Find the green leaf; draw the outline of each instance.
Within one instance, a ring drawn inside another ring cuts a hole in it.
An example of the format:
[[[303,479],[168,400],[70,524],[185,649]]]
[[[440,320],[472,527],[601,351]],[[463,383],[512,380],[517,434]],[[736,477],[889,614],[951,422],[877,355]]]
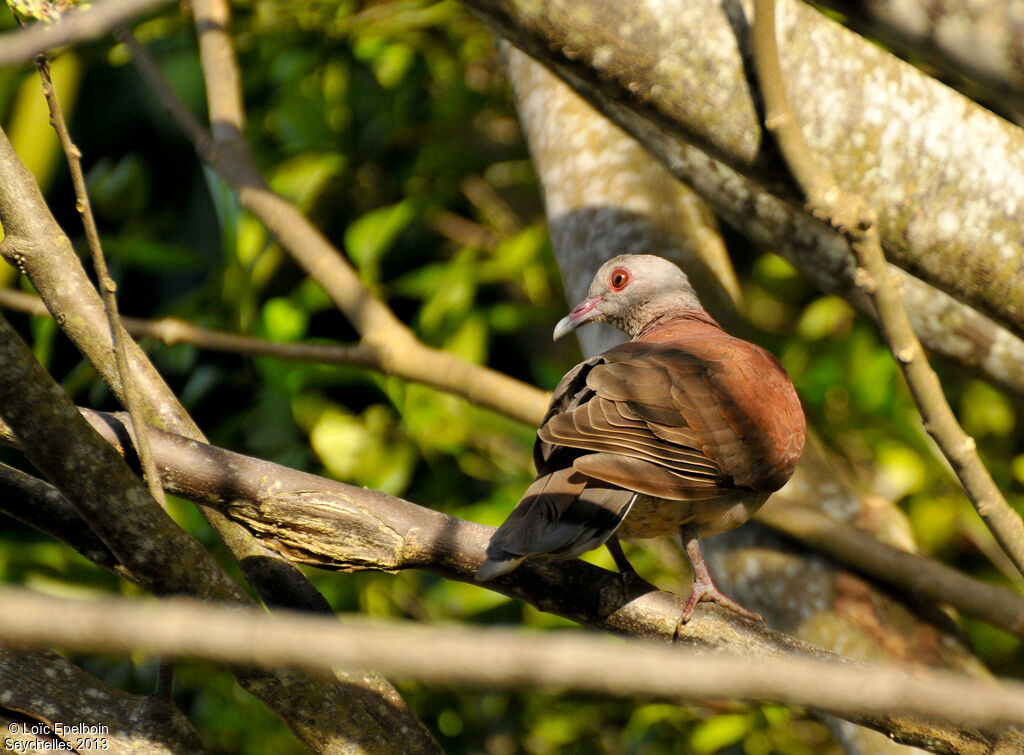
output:
[[[894,441],[887,441],[880,444],[877,450],[876,492],[887,500],[896,500],[910,493],[919,491],[928,479],[927,466],[919,454],[910,448]]]
[[[124,263],[130,267],[154,273],[164,273],[180,271],[200,271],[209,267],[207,260],[193,249],[183,246],[140,237],[122,237],[107,237],[103,242],[103,248],[109,258]]]
[[[445,350],[466,361],[479,364],[486,359],[489,334],[485,317],[481,314],[477,312],[470,314],[452,336],[445,343]]]
[[[308,326],[309,318],[307,313],[290,300],[278,297],[268,300],[262,308],[261,317],[261,328],[266,337],[274,341],[286,342],[298,340],[304,336]]]
[[[370,283],[379,281],[379,264],[382,257],[391,247],[402,232],[417,215],[416,206],[411,200],[404,200],[395,204],[373,210],[357,219],[345,230],[345,246],[350,257],[359,269],[364,280]]]
[[[394,495],[400,495],[409,484],[418,456],[414,447],[400,429],[390,408],[379,404],[368,407],[361,415],[354,415],[338,405],[326,405],[316,418],[310,431],[310,444],[332,476],[342,480],[372,488]]]
[[[716,716],[700,723],[696,728],[691,738],[691,743],[694,753],[700,755],[717,752],[728,746],[741,741],[751,729],[752,722],[752,716],[748,714],[732,714]]]
[[[345,156],[334,152],[317,154],[302,154],[287,160],[276,168],[270,182],[274,190],[294,202],[300,209],[308,210],[323,191],[331,179],[343,172],[347,164]]]
[[[985,383],[974,379],[966,386],[961,399],[961,415],[964,429],[968,434],[980,437],[991,435],[1002,437],[1011,433],[1015,425],[1015,413],[1007,398],[1001,393]]]
[[[851,306],[844,300],[835,296],[825,296],[816,300],[806,307],[801,316],[797,326],[800,336],[807,340],[818,340],[844,331],[848,331],[854,318],[854,313]]]
[[[395,87],[402,82],[415,61],[415,52],[409,45],[399,42],[386,45],[374,58],[372,64],[374,74],[379,84],[386,89]]]

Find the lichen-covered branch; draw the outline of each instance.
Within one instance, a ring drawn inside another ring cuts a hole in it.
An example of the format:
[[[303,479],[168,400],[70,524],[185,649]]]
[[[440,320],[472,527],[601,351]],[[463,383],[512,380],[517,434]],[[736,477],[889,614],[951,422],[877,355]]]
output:
[[[987,0],[983,4],[962,0],[825,0],[824,5],[842,13],[851,27],[885,43],[888,47],[904,57],[912,56],[942,70],[944,76],[957,82],[957,88],[976,93],[979,83],[984,91],[982,99],[993,98],[1020,118],[1024,113],[1024,49],[1019,42],[1024,36],[1024,17],[1016,0]]]
[[[58,723],[65,727],[76,725],[95,727],[100,734],[53,733],[78,753],[94,750],[126,755],[146,755],[162,753],[203,752],[204,745],[188,721],[177,708],[158,699],[131,695],[106,685],[55,652],[43,650],[35,652],[5,644],[0,649],[0,709],[17,712],[53,727]],[[25,726],[4,725],[1,737],[7,742],[24,733]],[[22,752],[56,749],[42,741],[29,743],[22,739]],[[48,621],[55,624],[64,620],[51,612]],[[4,751],[17,752],[12,746]]]
[[[917,276],[982,311],[1019,335],[1024,333],[1024,275],[1014,261],[1020,256],[1024,203],[1024,132],[795,0],[787,0],[780,5],[780,33],[786,52],[782,64],[813,150],[828,155],[844,188],[855,190],[879,210],[879,232],[890,260]],[[496,31],[551,68],[617,123],[622,110],[642,116],[650,128],[663,129],[694,145],[784,200],[797,199],[787,185],[784,167],[766,141],[750,90],[743,55],[749,55],[749,3],[722,4],[711,0],[644,0],[626,5],[605,0],[554,0],[540,4],[517,0],[463,0]]]
[[[799,122],[787,96],[776,45],[775,0],[757,0],[754,34],[755,65],[766,106],[765,125],[777,140],[781,150],[812,211],[847,237],[858,264],[860,285],[872,300],[879,318],[883,338],[899,364],[920,412],[926,428],[950,463],[975,507],[1017,569],[1024,575],[1024,521],[1007,503],[979,457],[974,440],[962,430],[945,397],[940,383],[911,327],[904,305],[893,284],[878,236],[874,212],[860,196],[844,191],[804,141]]]

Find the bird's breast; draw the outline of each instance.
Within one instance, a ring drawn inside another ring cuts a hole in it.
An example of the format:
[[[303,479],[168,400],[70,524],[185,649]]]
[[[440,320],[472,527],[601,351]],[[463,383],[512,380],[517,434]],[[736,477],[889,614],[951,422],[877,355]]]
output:
[[[746,522],[768,497],[767,493],[746,489],[732,489],[715,498],[689,501],[672,500],[643,495],[637,497],[616,533],[622,537],[639,539],[678,534],[679,528],[684,525],[696,527],[698,537],[709,536],[730,530]]]

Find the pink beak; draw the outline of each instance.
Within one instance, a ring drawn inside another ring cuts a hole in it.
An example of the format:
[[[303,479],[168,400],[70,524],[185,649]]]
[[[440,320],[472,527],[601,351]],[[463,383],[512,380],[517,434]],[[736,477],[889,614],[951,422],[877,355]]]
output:
[[[557,323],[553,332],[553,340],[557,340],[575,330],[582,325],[600,316],[601,312],[596,308],[605,300],[600,296],[585,299],[576,305],[571,312]]]

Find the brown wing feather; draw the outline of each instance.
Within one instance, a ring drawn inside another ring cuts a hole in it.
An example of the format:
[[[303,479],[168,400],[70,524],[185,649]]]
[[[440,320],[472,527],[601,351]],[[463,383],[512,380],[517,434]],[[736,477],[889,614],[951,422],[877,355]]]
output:
[[[591,451],[601,456],[600,463],[586,455],[577,458],[576,468],[600,479],[654,495],[681,500],[689,498],[691,488],[716,484],[723,488],[748,487],[764,491],[777,489],[790,476],[803,442],[803,416],[791,384],[776,360],[765,350],[717,330],[669,343],[632,342],[616,347],[588,363],[587,371],[575,373],[576,401],[563,402],[563,410],[550,415],[537,434],[539,442]],[[763,412],[765,400],[778,405],[778,418]],[[632,461],[609,465],[616,454]]]

